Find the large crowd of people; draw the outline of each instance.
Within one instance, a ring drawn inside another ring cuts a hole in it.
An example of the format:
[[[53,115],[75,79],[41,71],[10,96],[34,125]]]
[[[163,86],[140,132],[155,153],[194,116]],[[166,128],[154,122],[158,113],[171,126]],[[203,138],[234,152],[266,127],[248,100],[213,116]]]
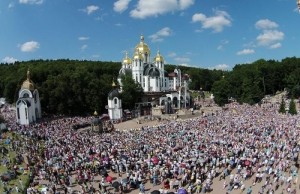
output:
[[[89,122],[90,118],[83,118],[79,117],[50,119],[26,126],[19,126],[15,124],[14,112],[7,108],[3,109],[2,113],[9,124],[10,129],[26,138],[21,142],[12,142],[23,155],[27,155],[28,165],[24,168],[32,174],[27,193],[41,192],[39,185],[46,184],[44,193],[99,193],[150,192],[159,185],[159,193],[177,192],[194,193],[230,193],[238,190],[250,194],[255,189],[260,193],[296,193],[300,191],[298,180],[298,157],[300,150],[299,140],[300,126],[300,116],[278,114],[278,106],[268,105],[263,106],[232,103],[216,114],[181,120],[175,120],[161,123],[155,126],[143,126],[138,129],[116,130],[109,133],[99,133],[88,130],[72,130],[72,125],[82,122]],[[221,191],[217,191],[213,184],[222,181],[223,186]]]

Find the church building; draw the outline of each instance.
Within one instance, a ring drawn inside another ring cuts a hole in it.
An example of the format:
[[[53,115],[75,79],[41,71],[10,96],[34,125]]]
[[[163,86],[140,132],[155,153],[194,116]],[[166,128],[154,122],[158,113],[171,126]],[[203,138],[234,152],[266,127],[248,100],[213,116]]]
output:
[[[27,125],[31,123],[38,121],[36,120],[42,117],[41,107],[40,102],[38,90],[34,88],[34,84],[30,78],[30,72],[28,69],[27,74],[27,78],[23,83],[19,92],[18,99],[16,103],[16,116],[17,120],[16,122],[21,125]]]
[[[136,45],[132,59],[129,57],[127,51],[122,63],[122,67],[119,71],[118,82],[120,86],[120,91],[122,91],[122,75],[129,73],[135,81],[139,83],[142,87],[145,95],[142,101],[146,103],[151,103],[151,106],[165,106],[171,107],[174,109],[186,108],[190,103],[190,95],[188,91],[188,85],[190,81],[189,75],[183,74],[177,66],[172,72],[167,72],[165,69],[165,63],[164,58],[161,54],[159,50],[154,58],[151,58],[151,52],[148,46],[144,40],[144,36],[140,36],[140,42]]]
[[[120,97],[119,88],[118,90],[117,86],[113,80],[112,87],[114,88],[109,92],[108,97],[108,113],[111,120],[118,120],[122,118],[123,117],[122,104],[122,99],[121,101]]]

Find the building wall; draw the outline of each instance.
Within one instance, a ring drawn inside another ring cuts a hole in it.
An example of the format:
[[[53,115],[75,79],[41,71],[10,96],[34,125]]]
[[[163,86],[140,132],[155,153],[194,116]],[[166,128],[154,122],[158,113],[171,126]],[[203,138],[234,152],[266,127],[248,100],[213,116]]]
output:
[[[37,90],[33,91],[33,92],[27,89],[21,89],[19,92],[19,98],[16,104],[17,111],[16,113],[17,123],[21,124],[22,125],[27,125],[33,122],[34,122],[38,121],[36,120],[42,117],[41,107],[40,102],[39,95]],[[28,101],[28,105],[27,103]]]
[[[123,116],[122,103],[121,99],[120,99],[116,97],[112,98],[114,99],[108,99],[108,110],[109,116],[111,120],[117,120],[122,118]]]

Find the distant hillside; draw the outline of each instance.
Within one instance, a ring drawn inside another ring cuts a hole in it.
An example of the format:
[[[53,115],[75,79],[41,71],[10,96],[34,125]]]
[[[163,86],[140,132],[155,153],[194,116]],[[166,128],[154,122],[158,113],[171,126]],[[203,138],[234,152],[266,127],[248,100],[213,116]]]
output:
[[[62,59],[58,60],[35,60],[23,62],[17,62],[11,65],[7,64],[0,64],[0,97],[5,97],[10,104],[16,101],[18,92],[22,83],[26,78],[26,72],[29,67],[32,79],[39,91],[41,99],[42,108],[46,113],[65,114],[89,114],[97,110],[101,112],[107,111],[104,108],[107,103],[107,95],[111,88],[112,80],[117,78],[122,63],[114,62],[88,61]],[[212,91],[218,104],[225,104],[231,96],[241,102],[255,103],[260,101],[264,95],[273,94],[286,88],[291,96],[300,97],[300,59],[294,57],[284,59],[280,61],[271,60],[267,61],[262,59],[250,64],[240,64],[235,66],[232,71],[211,70],[192,67],[179,66],[183,73],[189,74],[192,81],[190,85],[190,90],[197,90]],[[165,69],[169,72],[174,69],[174,65],[165,65]]]

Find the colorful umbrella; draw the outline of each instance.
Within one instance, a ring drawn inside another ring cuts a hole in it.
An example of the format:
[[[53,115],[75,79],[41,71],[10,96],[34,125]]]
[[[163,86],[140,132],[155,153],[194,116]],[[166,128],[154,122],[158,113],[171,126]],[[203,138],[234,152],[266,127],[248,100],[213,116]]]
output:
[[[106,179],[107,182],[112,183],[113,178],[111,176],[107,176]]]
[[[156,156],[152,158],[152,160],[153,164],[157,165],[159,162],[158,156],[157,158]]]

